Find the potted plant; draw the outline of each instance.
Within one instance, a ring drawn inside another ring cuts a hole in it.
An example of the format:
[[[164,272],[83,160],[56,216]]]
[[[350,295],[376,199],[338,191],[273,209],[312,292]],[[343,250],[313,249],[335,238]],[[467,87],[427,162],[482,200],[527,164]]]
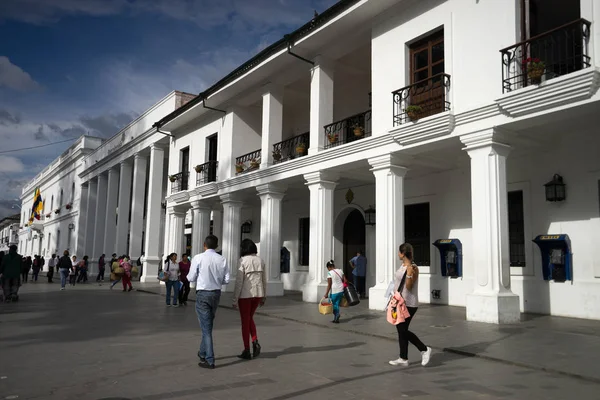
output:
[[[532,58],[530,57],[524,60],[523,59],[523,64],[527,71],[527,74],[532,84],[537,84],[541,83],[541,79],[544,74],[545,68],[545,63],[538,58]]]
[[[168,177],[170,181],[171,182],[175,182],[177,180],[177,176],[175,175],[169,175],[169,177]]]
[[[236,173],[242,173],[245,169],[245,164],[242,162],[237,162],[235,165]]]
[[[282,156],[280,150],[278,149],[276,150],[274,150],[272,154],[273,158],[274,161],[278,161],[281,160]]]
[[[204,166],[202,165],[196,165],[194,168],[197,173],[199,173],[203,172],[204,168]]]
[[[407,115],[411,121],[414,121],[419,119],[419,115],[422,111],[422,107],[417,105],[408,105],[410,106],[406,107],[405,111]]]
[[[329,132],[331,133],[327,133],[327,137],[329,142],[332,144],[336,142],[337,142],[338,138],[338,134],[334,132]]]
[[[359,137],[363,136],[364,132],[364,128],[358,123],[357,123],[352,126],[352,127],[354,134],[355,137]]]
[[[72,206],[70,203],[65,206],[67,210],[69,210],[73,207]]]
[[[304,155],[306,152],[306,144],[303,142],[301,142],[297,144],[296,149],[296,153],[300,156]]]
[[[260,164],[260,158],[256,159],[257,158],[250,160],[250,168],[256,169],[254,168],[259,168]]]

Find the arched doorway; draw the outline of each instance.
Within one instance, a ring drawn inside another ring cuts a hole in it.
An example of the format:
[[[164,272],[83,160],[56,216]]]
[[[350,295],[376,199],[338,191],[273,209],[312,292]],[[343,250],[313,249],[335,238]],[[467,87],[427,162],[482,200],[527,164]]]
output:
[[[343,268],[344,273],[351,282],[352,280],[352,269],[348,262],[354,257],[358,251],[365,251],[366,240],[365,221],[362,214],[359,210],[355,209],[349,213],[344,223],[343,230],[343,252],[344,256],[343,259],[344,263]]]

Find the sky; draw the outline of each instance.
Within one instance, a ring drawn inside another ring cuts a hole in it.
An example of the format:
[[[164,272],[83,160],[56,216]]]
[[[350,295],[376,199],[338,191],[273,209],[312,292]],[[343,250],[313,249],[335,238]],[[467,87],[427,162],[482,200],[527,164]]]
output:
[[[315,10],[321,12],[334,4],[337,0],[0,0],[0,218],[20,211],[13,206],[21,194],[22,186],[71,145],[74,139],[84,134],[108,138],[171,91],[176,90],[197,94],[221,78],[261,50],[310,20]],[[16,151],[12,150],[54,143],[61,143],[35,149]]]

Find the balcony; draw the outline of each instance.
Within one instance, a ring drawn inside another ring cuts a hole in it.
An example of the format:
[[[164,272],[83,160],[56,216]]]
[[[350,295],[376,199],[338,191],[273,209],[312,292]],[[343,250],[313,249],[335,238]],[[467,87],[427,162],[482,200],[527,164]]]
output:
[[[449,94],[450,84],[450,74],[441,73],[392,92],[393,98],[393,122],[394,126],[400,125],[426,117],[450,110]]]
[[[261,149],[249,153],[236,158],[236,162],[235,166],[236,170],[236,174],[240,174],[248,172],[259,169],[261,160]]]
[[[169,180],[171,181],[171,193],[179,193],[177,192],[188,190],[189,186],[189,171],[184,171],[186,172],[181,172],[177,174],[169,176]]]
[[[537,85],[543,81],[551,79],[590,67],[591,63],[588,47],[591,23],[583,18],[572,22],[504,49],[500,50],[502,58],[502,79],[503,93],[531,85]]]
[[[300,157],[305,156],[310,145],[310,132],[301,134],[273,145],[273,160],[275,164],[280,163]]]
[[[196,174],[196,185],[199,186],[208,183],[217,181],[217,177],[218,161],[209,161],[196,167],[195,166]]]
[[[371,110],[369,110],[358,114],[354,115],[343,120],[335,122],[324,127],[326,138],[325,149],[330,148],[362,139],[362,138],[371,136],[372,131]]]

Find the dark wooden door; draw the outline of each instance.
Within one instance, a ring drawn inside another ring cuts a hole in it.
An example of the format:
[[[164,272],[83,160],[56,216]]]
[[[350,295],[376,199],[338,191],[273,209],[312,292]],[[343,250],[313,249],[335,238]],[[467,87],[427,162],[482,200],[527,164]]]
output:
[[[180,166],[182,175],[181,178],[181,190],[187,190],[188,188],[189,172],[189,147],[188,147],[181,150],[181,164]]]
[[[217,165],[216,161],[218,160],[218,139],[216,134],[208,139],[208,161],[210,162],[208,166],[208,182],[215,182],[217,175]]]
[[[360,211],[354,209],[348,216],[344,224],[343,236],[344,248],[344,261],[343,270],[348,280],[352,281],[352,269],[349,264],[349,261],[356,255],[358,251],[364,251],[366,238],[365,221]]]
[[[443,30],[430,36],[414,44],[410,48],[410,57],[411,85],[414,85],[410,94],[409,105],[420,106],[422,110],[419,117],[426,117],[443,111],[445,106],[445,90],[443,72],[444,74],[444,37]]]

